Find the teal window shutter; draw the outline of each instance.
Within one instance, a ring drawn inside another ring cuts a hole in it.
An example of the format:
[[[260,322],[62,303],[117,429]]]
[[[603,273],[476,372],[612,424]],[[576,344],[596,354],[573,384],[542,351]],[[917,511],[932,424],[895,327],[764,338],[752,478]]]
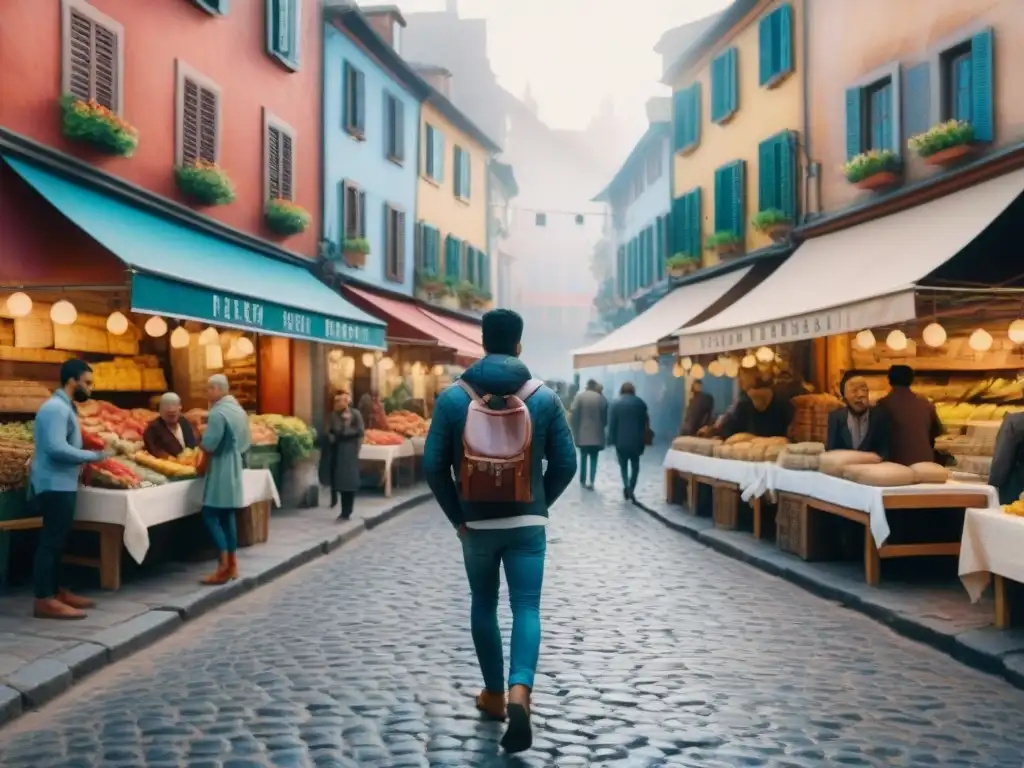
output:
[[[778,207],[795,223],[797,219],[797,180],[796,135],[788,130],[778,137],[776,144],[777,152],[775,153],[778,184]]]
[[[425,133],[424,167],[424,171],[427,176],[432,178],[434,174],[434,152],[433,148],[434,138],[433,126],[427,125]]]
[[[773,42],[771,13],[761,19],[759,23],[759,84],[762,86],[766,85],[773,75],[772,66],[772,48]]]
[[[467,246],[466,251],[466,267],[464,275],[464,278],[474,285],[478,285],[478,275],[476,269],[477,266],[475,249],[471,246]]]
[[[679,151],[687,146],[687,116],[688,112],[687,108],[689,99],[688,89],[677,90],[673,94],[673,146],[675,151]]]
[[[434,142],[433,146],[434,152],[434,174],[433,179],[443,184],[445,172],[445,161],[446,151],[444,134],[435,128],[434,133]]]
[[[689,136],[690,140],[689,145],[695,145],[699,144],[701,136],[701,85],[698,81],[691,86],[690,109],[690,132]]]
[[[777,139],[772,138],[759,143],[758,192],[758,210],[763,211],[781,208],[777,193],[779,177],[779,170],[776,164],[776,156],[778,144]]]
[[[847,160],[851,159],[862,152],[862,90],[858,87],[846,89],[846,148]]]
[[[477,262],[477,267],[476,271],[478,278],[478,287],[484,291],[490,291],[489,263],[485,252],[477,249],[475,253]]]
[[[226,15],[228,11],[229,0],[194,0],[195,4],[201,8],[212,14],[221,15]]]
[[[994,140],[993,92],[993,31],[988,29],[972,37],[971,43],[972,118],[975,140],[981,142],[990,142]]]
[[[666,233],[666,221],[664,215],[657,218],[654,251],[654,256],[656,267],[655,277],[656,281],[660,282],[665,278],[666,263],[665,243]]]
[[[359,237],[365,239],[367,236],[367,227],[366,212],[367,208],[366,201],[366,191],[359,191]]]
[[[684,195],[673,199],[669,215],[671,228],[670,243],[669,247],[672,254],[686,251],[687,246],[686,233],[686,203],[687,197]]]
[[[730,184],[729,195],[730,217],[731,225],[730,230],[741,239],[745,237],[746,224],[745,217],[746,188],[745,171],[745,161],[734,162],[729,176]]]
[[[301,38],[299,19],[300,0],[265,0],[266,6],[267,48],[269,52],[293,69],[297,69],[299,62],[299,42]],[[218,6],[218,12],[222,13],[226,12],[226,2],[223,3],[225,10],[219,10],[222,3],[206,0],[205,6]]]
[[[658,281],[659,277],[658,263],[656,258],[655,235],[655,225],[649,225],[646,231],[647,249],[648,279],[648,285],[653,284]]]
[[[461,263],[461,242],[456,238],[451,235],[447,235],[445,242],[445,278],[451,278],[458,279],[460,275]]]
[[[429,227],[429,268],[432,273],[437,276],[441,276],[440,263],[440,231],[434,227]]]
[[[738,79],[739,75],[738,64],[738,47],[732,47],[729,52],[729,65],[727,77],[728,87],[727,91],[729,112],[737,112],[739,107],[738,98],[739,89]]]
[[[463,192],[463,197],[467,200],[471,198],[471,157],[468,151],[463,150],[462,156],[463,158],[463,166],[462,170],[463,176],[463,182],[462,186]]]
[[[620,245],[617,250],[616,271],[616,293],[621,298],[626,297],[626,246]]]
[[[778,68],[776,76],[792,72],[793,68],[792,11],[791,5],[787,4],[778,8],[774,13],[778,17],[776,42],[778,53]]]
[[[461,170],[461,149],[456,145],[453,150],[453,192],[456,197],[460,197],[462,193],[461,186],[462,179]]]
[[[731,226],[731,207],[729,203],[729,193],[731,189],[731,166],[725,166],[715,170],[714,185],[714,233],[730,230]]]
[[[929,62],[923,62],[907,69],[904,84],[904,96],[906,131],[908,136],[913,136],[927,131],[930,127],[931,98],[930,87],[931,68]]]
[[[711,118],[712,122],[718,123],[730,117],[737,109],[737,49],[733,47],[725,51],[712,61],[711,72]]]
[[[793,70],[792,7],[786,3],[763,17],[759,23],[759,82],[761,86],[772,85]]]

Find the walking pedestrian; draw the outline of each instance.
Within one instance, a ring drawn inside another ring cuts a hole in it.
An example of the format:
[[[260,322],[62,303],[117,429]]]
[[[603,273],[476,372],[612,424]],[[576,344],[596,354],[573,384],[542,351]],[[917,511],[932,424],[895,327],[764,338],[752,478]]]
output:
[[[636,393],[635,386],[630,382],[624,382],[620,389],[620,396],[611,404],[609,418],[608,435],[608,443],[615,447],[623,485],[623,497],[627,500],[633,500],[638,477],[640,458],[650,440],[650,430],[647,404]]]
[[[608,401],[600,392],[598,383],[592,379],[587,382],[585,390],[576,396],[571,408],[572,430],[575,441],[580,454],[579,463],[579,474],[580,484],[585,488],[593,489],[596,475],[599,453],[603,450],[608,419]]]
[[[208,457],[204,491],[202,516],[218,551],[218,568],[201,582],[208,585],[220,585],[239,577],[236,554],[237,544],[236,512],[244,506],[243,469],[243,456],[252,444],[247,414],[229,391],[229,382],[223,374],[216,374],[209,379],[207,390],[210,406],[206,429],[200,445]]]
[[[326,452],[329,458],[329,469],[331,493],[331,509],[336,506],[340,497],[341,509],[338,519],[342,521],[349,520],[353,512],[355,495],[360,486],[359,454],[365,432],[364,422],[360,411],[351,406],[351,395],[346,389],[335,393],[332,412],[325,430],[328,444]]]
[[[62,556],[74,522],[80,476],[83,465],[110,456],[110,451],[83,450],[83,441],[75,403],[86,402],[92,394],[93,376],[91,367],[81,359],[64,361],[60,368],[60,386],[37,412],[34,424],[34,450],[30,470],[30,491],[42,516],[42,527],[35,556],[33,577],[35,594],[34,615],[38,618],[61,619],[82,619],[86,617],[85,609],[94,607],[93,601],[74,594],[60,584]]]
[[[523,752],[532,746],[531,699],[540,646],[540,605],[549,510],[576,474],[576,455],[563,408],[556,393],[535,378],[520,360],[523,318],[508,309],[496,309],[485,314],[481,323],[485,357],[467,370],[456,385],[448,388],[439,396],[425,447],[423,465],[427,482],[462,542],[464,562],[472,596],[471,625],[473,640],[484,683],[475,705],[487,716],[509,722],[501,743],[507,753]],[[505,570],[513,619],[506,707],[503,652],[497,613],[501,567]]]

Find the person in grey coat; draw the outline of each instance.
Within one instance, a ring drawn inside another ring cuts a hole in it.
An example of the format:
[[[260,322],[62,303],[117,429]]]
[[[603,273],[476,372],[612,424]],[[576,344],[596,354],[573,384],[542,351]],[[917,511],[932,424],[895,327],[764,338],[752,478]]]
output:
[[[623,497],[628,500],[633,499],[638,476],[640,457],[643,453],[648,440],[649,428],[648,408],[645,402],[636,395],[635,386],[627,381],[620,387],[620,396],[611,405],[609,413],[608,443],[616,449],[623,485]]]
[[[584,391],[575,396],[571,410],[571,424],[573,436],[580,454],[579,477],[581,485],[585,488],[593,489],[595,479],[599,452],[604,449],[608,415],[608,402],[599,390],[599,386],[595,380],[591,379],[587,383]]]
[[[325,432],[327,447],[329,482],[331,490],[331,507],[337,506],[339,495],[341,502],[341,511],[338,520],[348,520],[352,516],[355,495],[360,486],[359,454],[365,432],[364,420],[360,411],[351,407],[351,394],[347,391],[343,390],[336,393],[334,399],[334,409],[329,417]]]
[[[1000,427],[995,444],[988,482],[998,490],[1000,504],[1009,504],[1017,500],[1024,492],[1024,412],[1005,415]]]

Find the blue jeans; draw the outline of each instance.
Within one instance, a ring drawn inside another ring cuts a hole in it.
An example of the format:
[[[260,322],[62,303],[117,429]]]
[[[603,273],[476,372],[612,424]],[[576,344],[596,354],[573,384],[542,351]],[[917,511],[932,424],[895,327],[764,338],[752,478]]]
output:
[[[232,509],[204,506],[202,512],[203,519],[213,539],[215,546],[219,553],[234,553],[237,549],[236,509]]]
[[[580,456],[579,467],[579,477],[582,484],[594,485],[599,454],[601,449],[596,446],[579,447]],[[589,474],[588,471],[588,458],[589,460]]]
[[[508,686],[524,685],[532,690],[540,646],[540,605],[546,548],[546,529],[543,525],[493,530],[469,530],[462,538],[465,567],[472,595],[471,612],[472,635],[486,690],[496,693],[504,692],[504,665],[501,634],[498,623],[497,612],[500,583],[500,568],[504,565],[513,620],[510,648],[510,665]]]
[[[636,454],[617,452],[617,456],[624,489],[632,495],[636,488],[639,470],[640,456]]]

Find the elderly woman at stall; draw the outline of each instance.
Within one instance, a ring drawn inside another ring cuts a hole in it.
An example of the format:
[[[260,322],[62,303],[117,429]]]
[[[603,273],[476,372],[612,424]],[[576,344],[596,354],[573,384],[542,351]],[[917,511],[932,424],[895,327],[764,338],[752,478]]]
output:
[[[182,404],[178,395],[172,392],[166,392],[159,400],[159,416],[150,423],[144,432],[143,439],[145,450],[152,455],[159,458],[176,457],[185,449],[195,448],[197,444],[196,436],[190,423],[182,415]]]

